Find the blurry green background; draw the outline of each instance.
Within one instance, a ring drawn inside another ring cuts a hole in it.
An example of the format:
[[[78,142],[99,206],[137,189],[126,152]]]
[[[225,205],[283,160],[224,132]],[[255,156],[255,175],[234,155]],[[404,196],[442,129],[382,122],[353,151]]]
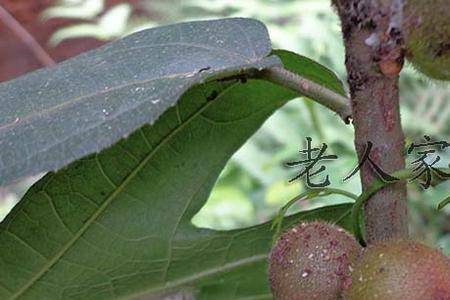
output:
[[[351,172],[356,164],[356,156],[353,145],[353,130],[351,126],[344,125],[336,115],[307,99],[298,99],[291,102],[274,114],[254,136],[236,153],[223,171],[207,203],[192,221],[198,226],[219,229],[229,229],[252,225],[271,219],[282,205],[307,188],[302,180],[288,183],[301,169],[284,167],[287,161],[301,160],[298,151],[305,148],[306,136],[312,137],[314,147],[325,143],[329,146],[326,154],[335,154],[339,159],[325,163],[327,170],[313,180],[318,183],[328,174],[332,187],[345,189],[354,193],[360,193],[359,175],[354,176],[344,183],[342,179]],[[55,18],[63,18],[79,20],[76,24],[58,29],[48,41],[49,45],[55,46],[69,39],[91,37],[101,40],[112,40],[141,29],[182,21],[230,17],[249,17],[259,19],[267,25],[274,47],[291,50],[316,60],[333,70],[345,81],[344,52],[338,20],[328,0],[279,0],[275,1],[263,0],[147,0],[140,3],[139,9],[148,13],[135,15],[131,6],[125,1],[105,10],[103,0],[63,0],[41,13],[42,22]],[[423,142],[423,135],[430,135],[434,140],[450,142],[450,89],[448,85],[427,81],[407,65],[401,75],[401,97],[403,125],[408,142]],[[425,190],[415,183],[409,185],[411,230],[415,238],[441,247],[450,256],[450,205],[441,211],[436,210],[436,205],[450,194],[449,182]],[[37,177],[0,189],[0,220],[4,217]],[[298,203],[291,211],[303,210],[349,200],[338,196],[329,196]],[[450,149],[440,152],[440,166],[445,167],[450,161]]]

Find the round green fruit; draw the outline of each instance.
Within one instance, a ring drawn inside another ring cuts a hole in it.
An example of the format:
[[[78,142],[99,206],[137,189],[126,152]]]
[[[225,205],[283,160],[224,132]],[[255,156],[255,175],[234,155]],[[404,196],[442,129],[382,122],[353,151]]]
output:
[[[404,9],[404,23],[406,46],[406,57],[416,69],[431,78],[442,80],[450,80],[450,1],[446,0],[435,0],[431,1],[425,0],[407,0]]]
[[[334,225],[316,222],[299,224],[283,234],[273,247],[269,260],[269,282],[276,300],[337,300],[343,288],[351,283],[351,273],[353,262],[358,258],[362,248],[351,235],[344,230]]]
[[[417,300],[450,300],[450,260],[439,251],[419,243],[413,241],[401,240],[395,240],[372,245],[365,249],[361,258],[357,264],[352,276],[352,283],[350,288],[344,292],[344,300],[383,300],[394,299]]]

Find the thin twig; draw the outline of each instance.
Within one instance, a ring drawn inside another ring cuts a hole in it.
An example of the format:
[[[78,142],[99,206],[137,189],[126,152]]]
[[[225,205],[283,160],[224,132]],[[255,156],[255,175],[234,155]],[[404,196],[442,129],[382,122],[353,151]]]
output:
[[[281,67],[272,67],[261,72],[262,78],[286,87],[300,93],[301,95],[306,96],[330,109],[335,112],[348,124],[352,114],[351,111],[350,100],[347,98],[331,90],[301,76]]]
[[[43,66],[47,66],[54,65],[55,62],[36,40],[7,10],[0,5],[0,19],[21,41],[27,45],[27,46],[32,52],[36,58]]]

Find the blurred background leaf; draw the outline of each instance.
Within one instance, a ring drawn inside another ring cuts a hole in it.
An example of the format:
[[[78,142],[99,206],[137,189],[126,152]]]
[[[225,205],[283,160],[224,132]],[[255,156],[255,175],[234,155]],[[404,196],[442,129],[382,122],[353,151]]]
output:
[[[115,6],[108,11],[103,15],[93,24],[78,24],[60,29],[53,34],[49,41],[50,46],[55,46],[64,40],[71,38],[88,37],[93,37],[102,40],[110,40],[121,36],[126,29],[129,17],[130,17],[131,9],[130,5],[124,3]],[[110,25],[114,23],[114,27]]]
[[[196,19],[205,19],[235,16],[252,17],[263,21],[268,27],[274,47],[287,49],[318,61],[336,72],[339,77],[345,79],[344,52],[338,19],[328,0],[152,0],[130,1],[91,0],[31,1],[4,0],[2,4],[34,35],[56,62],[101,44],[107,39],[114,39],[143,28]],[[277,210],[296,193],[304,192],[308,188],[300,181],[286,183],[300,170],[286,169],[283,165],[288,161],[299,160],[298,151],[305,147],[305,136],[311,136],[314,146],[328,143],[327,154],[338,154],[338,159],[326,164],[332,187],[345,189],[354,193],[360,193],[359,177],[355,176],[345,182],[341,180],[356,166],[356,157],[353,144],[353,131],[351,126],[345,126],[336,115],[304,98],[289,103],[271,117],[259,131],[235,154],[223,171],[207,204],[193,220],[197,225],[210,228],[229,229],[259,223],[273,217]],[[430,135],[432,139],[450,141],[450,90],[447,84],[432,82],[417,73],[408,65],[402,70],[401,87],[403,127],[408,142],[422,142],[424,135]],[[450,205],[440,211],[436,210],[438,203],[448,197],[450,186],[448,182],[426,190],[415,184],[409,185],[411,231],[415,237],[426,242],[440,245],[450,256]],[[6,52],[16,64],[1,64],[0,69],[0,80],[11,78],[30,56],[29,51],[17,51],[18,47],[2,42],[12,40],[12,33],[0,27],[1,45],[0,54],[3,58]],[[3,203],[15,203],[30,182],[4,188],[0,194]],[[347,201],[343,198],[337,196],[300,202],[293,211]],[[116,6],[123,4],[131,8],[129,14],[112,13],[114,21],[102,21]],[[450,150],[438,152],[441,158],[441,166],[446,166],[450,161]],[[0,213],[5,214],[11,204],[2,204],[0,208]],[[21,18],[30,6],[34,7],[34,13]],[[80,8],[91,7],[84,15],[78,16]],[[52,39],[58,41],[58,47],[49,46]],[[35,60],[29,70],[40,66]],[[65,17],[61,16],[62,7],[66,13]],[[409,164],[414,157],[408,157]]]

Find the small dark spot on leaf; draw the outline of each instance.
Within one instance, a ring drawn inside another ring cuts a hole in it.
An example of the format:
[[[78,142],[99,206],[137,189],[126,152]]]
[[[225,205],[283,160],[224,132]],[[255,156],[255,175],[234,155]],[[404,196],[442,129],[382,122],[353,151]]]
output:
[[[210,66],[202,68],[197,72],[200,73],[211,69],[211,67]]]
[[[217,99],[218,93],[215,89],[206,99],[208,100],[206,101],[211,101],[215,99],[216,97]]]

